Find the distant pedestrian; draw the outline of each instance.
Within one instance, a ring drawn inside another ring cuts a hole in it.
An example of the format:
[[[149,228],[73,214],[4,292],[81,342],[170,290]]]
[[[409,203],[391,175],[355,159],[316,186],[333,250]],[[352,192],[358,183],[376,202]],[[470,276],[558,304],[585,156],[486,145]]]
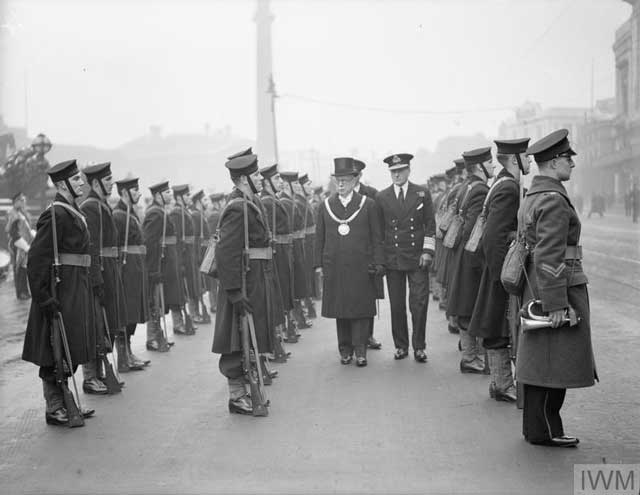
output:
[[[640,190],[637,183],[634,183],[632,192],[631,193],[631,205],[632,219],[633,223],[638,223],[638,218],[640,211]]]
[[[28,283],[27,282],[27,254],[31,243],[35,235],[35,231],[32,230],[30,217],[26,209],[26,197],[20,192],[12,197],[13,205],[8,214],[7,221],[5,229],[9,237],[9,249],[13,267],[14,281],[16,293],[16,297],[21,300],[25,300],[31,297]]]

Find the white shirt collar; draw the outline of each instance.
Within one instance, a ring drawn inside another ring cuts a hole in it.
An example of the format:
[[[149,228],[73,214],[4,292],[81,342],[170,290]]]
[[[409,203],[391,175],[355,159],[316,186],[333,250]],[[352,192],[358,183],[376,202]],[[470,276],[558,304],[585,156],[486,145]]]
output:
[[[401,186],[400,187],[395,184],[394,185],[394,190],[396,197],[397,199],[398,197],[401,189],[402,189],[405,200],[406,199],[408,187],[408,180],[406,183]]]
[[[338,198],[343,206],[344,207],[346,208],[349,203],[351,202],[353,195],[353,189],[346,198],[339,195],[338,194]]]
[[[354,187],[353,191],[358,192],[359,194],[360,190],[361,185],[359,181],[355,187]]]

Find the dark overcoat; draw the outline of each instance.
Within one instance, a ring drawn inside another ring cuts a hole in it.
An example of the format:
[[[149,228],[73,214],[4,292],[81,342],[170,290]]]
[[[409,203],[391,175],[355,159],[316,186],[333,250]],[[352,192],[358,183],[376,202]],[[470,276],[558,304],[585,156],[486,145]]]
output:
[[[196,257],[195,246],[195,230],[192,215],[186,208],[179,206],[175,206],[170,213],[170,217],[174,225],[178,242],[177,243],[178,266],[181,276],[180,283],[185,293],[185,297],[195,298],[198,293],[195,276],[195,261]]]
[[[203,213],[194,207],[191,211],[194,229],[194,236],[195,240],[194,245],[194,261],[193,265],[194,273],[194,277],[196,288],[196,294],[198,297],[202,296],[207,289],[203,278],[204,278],[199,269],[208,245],[210,234],[208,223],[205,219]]]
[[[305,233],[304,242],[304,265],[307,288],[306,291],[308,297],[315,297],[315,279],[313,263],[314,263],[315,235],[315,220],[313,207],[305,196],[300,195],[296,195],[295,199],[298,207],[302,213],[304,221],[304,229]]]
[[[451,271],[451,262],[452,250],[442,245],[443,232],[439,230],[436,236],[436,246],[440,245],[440,253],[436,252],[436,280],[445,287],[448,287]],[[451,206],[458,202],[458,195],[463,186],[464,180],[463,182],[453,185],[442,202],[443,214]]]
[[[582,267],[582,260],[565,258],[566,246],[578,246],[580,242],[581,222],[562,183],[556,179],[544,176],[535,176],[524,200],[523,217],[527,241],[533,250],[529,257],[528,272],[532,287],[527,287],[523,296],[525,303],[532,298],[541,299],[544,312],[573,307],[581,320],[576,326],[521,331],[518,343],[516,366],[516,377],[522,383],[553,388],[576,388],[592,386],[597,377],[591,338],[589,298],[587,288],[588,281]]]
[[[485,230],[479,247],[481,251],[483,264],[481,280],[470,324],[468,330],[471,335],[483,338],[509,337],[510,333],[506,313],[509,296],[502,285],[500,278],[501,271],[509,244],[514,237],[517,229],[517,214],[519,206],[519,185],[508,171],[503,169],[497,176],[495,185],[491,187],[485,209]]]
[[[469,318],[472,316],[482,273],[481,255],[477,252],[473,253],[466,251],[464,247],[470,236],[477,218],[481,212],[484,200],[490,188],[477,176],[473,175],[468,178],[465,193],[461,194],[457,209],[462,210],[462,215],[464,219],[460,241],[456,248],[452,250],[451,263],[452,272],[448,295],[447,315]]]
[[[22,358],[39,366],[54,366],[53,351],[51,345],[51,321],[40,305],[52,296],[52,267],[54,262],[52,220],[51,208],[47,208],[40,216],[37,222],[36,233],[28,254],[27,271],[32,298],[23,348]],[[89,271],[87,267],[63,265],[58,268],[60,281],[56,287],[56,296],[60,304],[68,340],[73,365],[86,363],[95,356],[95,330],[93,316],[93,297],[89,280]],[[54,204],[56,221],[58,252],[63,253],[89,255],[89,234],[84,217],[75,204],[70,203],[58,193],[55,198],[55,203],[64,203],[67,207]]]
[[[143,222],[143,234],[145,246],[147,247],[146,264],[147,272],[151,274],[162,272],[165,304],[164,313],[168,312],[170,307],[182,306],[184,302],[184,291],[177,260],[177,248],[175,227],[169,216],[161,205],[154,203],[146,210]],[[162,247],[163,239],[163,225],[166,221],[165,238],[171,238],[173,242]]]
[[[145,254],[127,252],[125,264],[124,252],[121,256],[121,274],[124,290],[124,311],[126,324],[146,323],[149,316],[149,304],[148,297],[149,293],[148,282],[148,276],[145,263]],[[130,209],[129,214],[128,237],[126,233],[127,225],[127,206],[123,201],[119,201],[113,211],[113,217],[118,233],[119,246],[123,251],[127,240],[127,248],[134,246],[144,246],[142,227],[134,208]]]
[[[210,238],[216,235],[217,228],[220,215],[220,210],[214,210],[208,215],[206,220],[208,225],[209,237]],[[217,290],[217,285],[218,283],[217,278],[210,276],[204,276],[203,279],[206,287],[210,292],[215,293]]]
[[[290,253],[292,245],[292,240],[290,237],[290,222],[288,214],[285,207],[277,197],[263,190],[261,197],[266,214],[266,219],[271,231],[275,235],[274,252],[274,268],[276,273],[277,289],[279,295],[282,312],[287,311],[293,308],[293,301],[291,288]]]
[[[293,272],[293,299],[301,299],[309,296],[307,280],[307,272],[305,269],[305,255],[304,236],[297,238],[295,237],[296,233],[304,233],[305,223],[304,212],[290,196],[283,192],[279,197],[286,210],[289,217],[292,235],[294,235],[292,253],[292,261],[291,268]]]
[[[244,200],[242,191],[234,189],[222,214],[216,251],[220,289],[218,293],[216,317],[212,353],[227,354],[242,350],[239,322],[228,295],[229,291],[242,291],[244,272],[247,296],[252,308],[259,352],[270,352],[272,348],[271,338],[274,328],[271,297],[268,290],[271,286],[269,279],[272,275],[272,260],[250,259],[248,271],[244,271],[243,256],[245,245]],[[249,248],[270,248],[270,242],[268,229],[260,207],[250,200],[246,200],[249,241]]]
[[[381,216],[377,210],[378,206],[375,200],[376,195],[378,194],[378,190],[376,188],[360,183],[359,191],[354,191],[373,200],[376,208],[376,213],[381,221]],[[376,299],[384,299],[385,295],[384,288],[384,275],[376,275],[374,279],[376,290]],[[382,232],[384,229],[384,225],[380,222],[380,231]],[[320,207],[324,204],[321,202]]]
[[[125,312],[124,289],[122,282],[120,270],[120,262],[118,257],[100,255],[103,250],[117,249],[119,245],[118,234],[110,206],[97,195],[94,190],[90,190],[86,198],[79,207],[86,218],[90,237],[91,266],[89,270],[91,287],[102,286],[104,291],[104,309],[106,314],[109,330],[114,331],[122,328],[126,325]]]
[[[414,271],[419,269],[419,261],[422,254],[427,253],[434,255],[435,249],[435,222],[434,211],[430,192],[425,188],[409,182],[404,203],[400,202],[396,196],[393,185],[379,192],[376,196],[376,200],[381,223],[383,227],[384,262],[386,269],[405,271]]]
[[[337,194],[332,195],[320,208],[316,227],[315,266],[323,268],[323,285],[322,316],[329,318],[364,318],[373,317],[376,313],[376,289],[374,277],[370,272],[375,265],[384,265],[384,259],[379,215],[373,200],[354,192],[346,208],[342,205]],[[327,208],[327,204],[337,219],[346,220],[358,211],[357,216],[348,224],[350,229],[348,235],[340,235],[338,231],[339,222],[334,219]]]

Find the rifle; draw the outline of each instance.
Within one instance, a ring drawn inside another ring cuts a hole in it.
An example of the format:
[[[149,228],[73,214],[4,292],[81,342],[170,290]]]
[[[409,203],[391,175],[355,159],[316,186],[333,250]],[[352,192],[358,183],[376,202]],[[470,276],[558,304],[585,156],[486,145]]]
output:
[[[128,242],[129,231],[130,221],[130,209],[131,207],[129,203],[127,203],[126,219],[125,228],[125,236],[123,252],[123,265],[126,265],[127,258]]]
[[[183,310],[184,314],[185,326],[185,332],[188,334],[194,334],[195,330],[193,324],[191,315],[187,312],[188,303],[191,299],[188,288],[187,278],[183,275],[183,284],[185,292],[186,300]],[[185,259],[184,252],[186,252],[186,244],[185,240],[186,236],[185,227],[185,211],[186,205],[183,197],[183,203],[180,207],[181,213],[181,228],[182,232],[183,252],[183,262]]]
[[[257,342],[254,325],[253,316],[250,312],[240,318],[244,364],[245,370],[250,387],[253,416],[268,416],[268,411],[267,406],[268,402],[264,390],[264,384]],[[242,270],[242,297],[247,299],[247,289],[246,274],[250,269],[249,239],[248,230],[248,221],[247,198],[243,193],[244,240],[244,246],[242,260],[243,265]],[[256,378],[251,360],[251,347],[252,343],[255,357],[258,380]]]
[[[52,320],[52,343],[56,375],[56,380],[63,393],[63,399],[67,413],[69,427],[77,427],[84,426],[84,419],[82,415],[79,395],[75,379],[72,361],[63,318],[61,313],[58,309],[54,314]],[[57,231],[55,213],[55,204],[51,204],[52,220],[52,228],[54,261],[52,269],[52,281],[51,285],[52,297],[57,299],[57,284],[61,282],[59,270],[60,265],[57,241]],[[63,350],[69,368],[76,396],[76,400],[68,387],[64,369],[63,354]]]
[[[120,376],[116,377],[113,367],[107,356],[105,349],[104,342],[106,339],[113,352],[113,346],[109,332],[108,321],[105,308],[101,307],[103,319],[103,330],[104,334],[100,336],[100,330],[98,330],[97,340],[103,344],[97,344],[97,349],[99,360],[103,363],[105,371],[105,380],[104,382],[109,395],[113,395],[121,392],[122,388],[120,381]],[[117,371],[117,366],[115,368]]]

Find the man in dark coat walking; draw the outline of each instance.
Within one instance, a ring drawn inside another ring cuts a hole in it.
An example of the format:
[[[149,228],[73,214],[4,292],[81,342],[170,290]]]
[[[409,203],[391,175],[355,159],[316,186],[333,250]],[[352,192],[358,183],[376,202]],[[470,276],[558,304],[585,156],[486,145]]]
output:
[[[342,364],[350,364],[355,353],[357,366],[367,366],[366,352],[370,329],[370,322],[376,314],[376,294],[374,277],[384,274],[381,227],[378,212],[372,199],[353,191],[358,173],[351,158],[335,158],[334,163],[335,168],[333,176],[336,183],[337,193],[328,198],[320,208],[317,225],[314,266],[323,276],[322,316],[336,319],[339,350]]]
[[[42,213],[37,222],[35,237],[30,247],[27,269],[32,298],[23,349],[22,358],[39,366],[39,375],[42,380],[44,398],[46,403],[45,418],[48,424],[65,425],[69,422],[61,388],[56,380],[55,363],[51,342],[52,336],[52,319],[58,310],[63,317],[72,362],[66,364],[74,374],[77,366],[88,362],[95,357],[95,332],[93,320],[93,297],[89,280],[88,268],[91,263],[89,247],[89,233],[84,216],[79,210],[75,200],[81,195],[84,182],[74,159],[56,165],[47,172],[57,192],[53,204]],[[59,281],[53,280],[54,266],[53,242],[57,245],[59,260],[58,275]],[[57,238],[53,238],[52,215],[51,208],[55,209],[56,232]],[[84,417],[92,415],[94,410],[82,410]]]
[[[463,156],[468,176],[458,195],[457,209],[463,220],[459,241],[452,251],[452,272],[450,282],[447,313],[455,317],[460,333],[460,343],[462,354],[459,370],[463,373],[484,373],[485,365],[483,355],[481,355],[480,341],[469,334],[468,330],[480,283],[482,267],[479,253],[473,253],[465,250],[465,246],[468,241],[477,219],[482,210],[483,203],[489,189],[486,183],[493,175],[495,166],[492,160],[491,149],[487,147],[464,152]]]
[[[168,214],[168,208],[171,202],[172,193],[167,180],[149,187],[152,197],[152,203],[146,210],[143,222],[143,237],[147,252],[145,260],[147,272],[149,276],[150,302],[150,318],[147,324],[147,350],[162,352],[167,352],[173,343],[168,341],[162,330],[160,319],[172,309],[179,311],[184,303],[183,291],[181,287],[176,248],[177,240],[174,226]],[[184,326],[177,330],[184,332]]]
[[[589,298],[587,288],[588,280],[582,268],[582,255],[580,243],[581,222],[562,183],[569,180],[575,165],[572,158],[576,153],[571,149],[566,128],[550,134],[532,145],[526,152],[534,156],[539,169],[539,175],[534,177],[523,204],[521,229],[525,232],[527,244],[532,247],[528,267],[530,286],[526,284],[523,296],[525,304],[532,299],[541,301],[541,311],[548,315],[551,327],[526,331],[522,328],[517,350],[516,369],[517,379],[524,384],[523,434],[527,442],[554,447],[575,447],[579,442],[577,438],[565,435],[560,410],[563,405],[567,388],[579,388],[593,386],[597,378],[591,338]],[[567,327],[566,318],[571,307],[580,319],[576,324]]]
[[[409,341],[406,308],[406,288],[408,282],[409,290],[409,308],[412,318],[412,343],[415,361],[423,363],[427,361],[425,336],[429,296],[429,270],[435,250],[435,222],[433,206],[430,193],[424,188],[409,181],[411,154],[395,154],[384,159],[388,166],[393,184],[376,195],[376,201],[383,229],[384,247],[384,263],[386,270],[387,284],[391,309],[392,331],[396,351],[394,355],[394,359],[403,359],[408,356]]]
[[[240,317],[249,313],[253,314],[258,348],[253,350],[258,354],[272,351],[273,319],[268,291],[271,286],[268,280],[272,271],[272,259],[273,253],[270,243],[268,226],[260,208],[254,201],[254,196],[260,192],[262,185],[257,163],[257,155],[238,156],[224,164],[229,169],[234,188],[220,220],[216,255],[220,287],[218,294],[218,313],[216,318],[212,352],[220,354],[219,367],[221,373],[227,378],[230,396],[228,406],[231,413],[252,414],[252,404],[245,387],[247,382],[244,369],[240,326]],[[249,254],[248,268],[243,260],[245,247]],[[245,246],[245,228],[248,229],[249,246]],[[247,212],[247,225],[244,220],[245,207]]]
[[[150,360],[143,360],[134,355],[131,349],[131,338],[135,331],[138,324],[146,323],[149,319],[148,286],[148,278],[145,263],[146,248],[143,241],[142,227],[135,208],[141,196],[138,178],[127,178],[116,182],[117,189],[120,199],[113,211],[113,218],[117,229],[121,263],[121,275],[124,291],[124,304],[123,311],[125,322],[125,335],[131,361],[137,366],[150,364]]]
[[[509,348],[511,332],[508,324],[507,313],[509,296],[502,285],[500,275],[508,247],[517,230],[517,214],[520,202],[520,187],[521,175],[529,174],[530,164],[529,159],[525,154],[529,142],[529,138],[510,140],[496,140],[497,150],[496,159],[503,167],[490,189],[481,213],[485,219],[484,233],[478,249],[483,259],[482,275],[468,331],[471,336],[481,338],[488,357],[491,380],[489,392],[491,397],[498,401],[515,402],[516,396],[511,367]]]
[[[354,192],[367,197],[375,201],[375,197],[378,192],[376,188],[362,183],[361,181],[364,169],[366,168],[366,164],[362,161],[357,159],[353,159],[354,166],[358,174],[355,178],[355,182]],[[377,350],[381,349],[382,345],[374,336],[374,318],[372,317],[369,324],[369,336],[367,342],[367,348]],[[375,276],[376,294],[376,299],[384,299],[383,275]],[[381,230],[383,227],[381,224]]]

